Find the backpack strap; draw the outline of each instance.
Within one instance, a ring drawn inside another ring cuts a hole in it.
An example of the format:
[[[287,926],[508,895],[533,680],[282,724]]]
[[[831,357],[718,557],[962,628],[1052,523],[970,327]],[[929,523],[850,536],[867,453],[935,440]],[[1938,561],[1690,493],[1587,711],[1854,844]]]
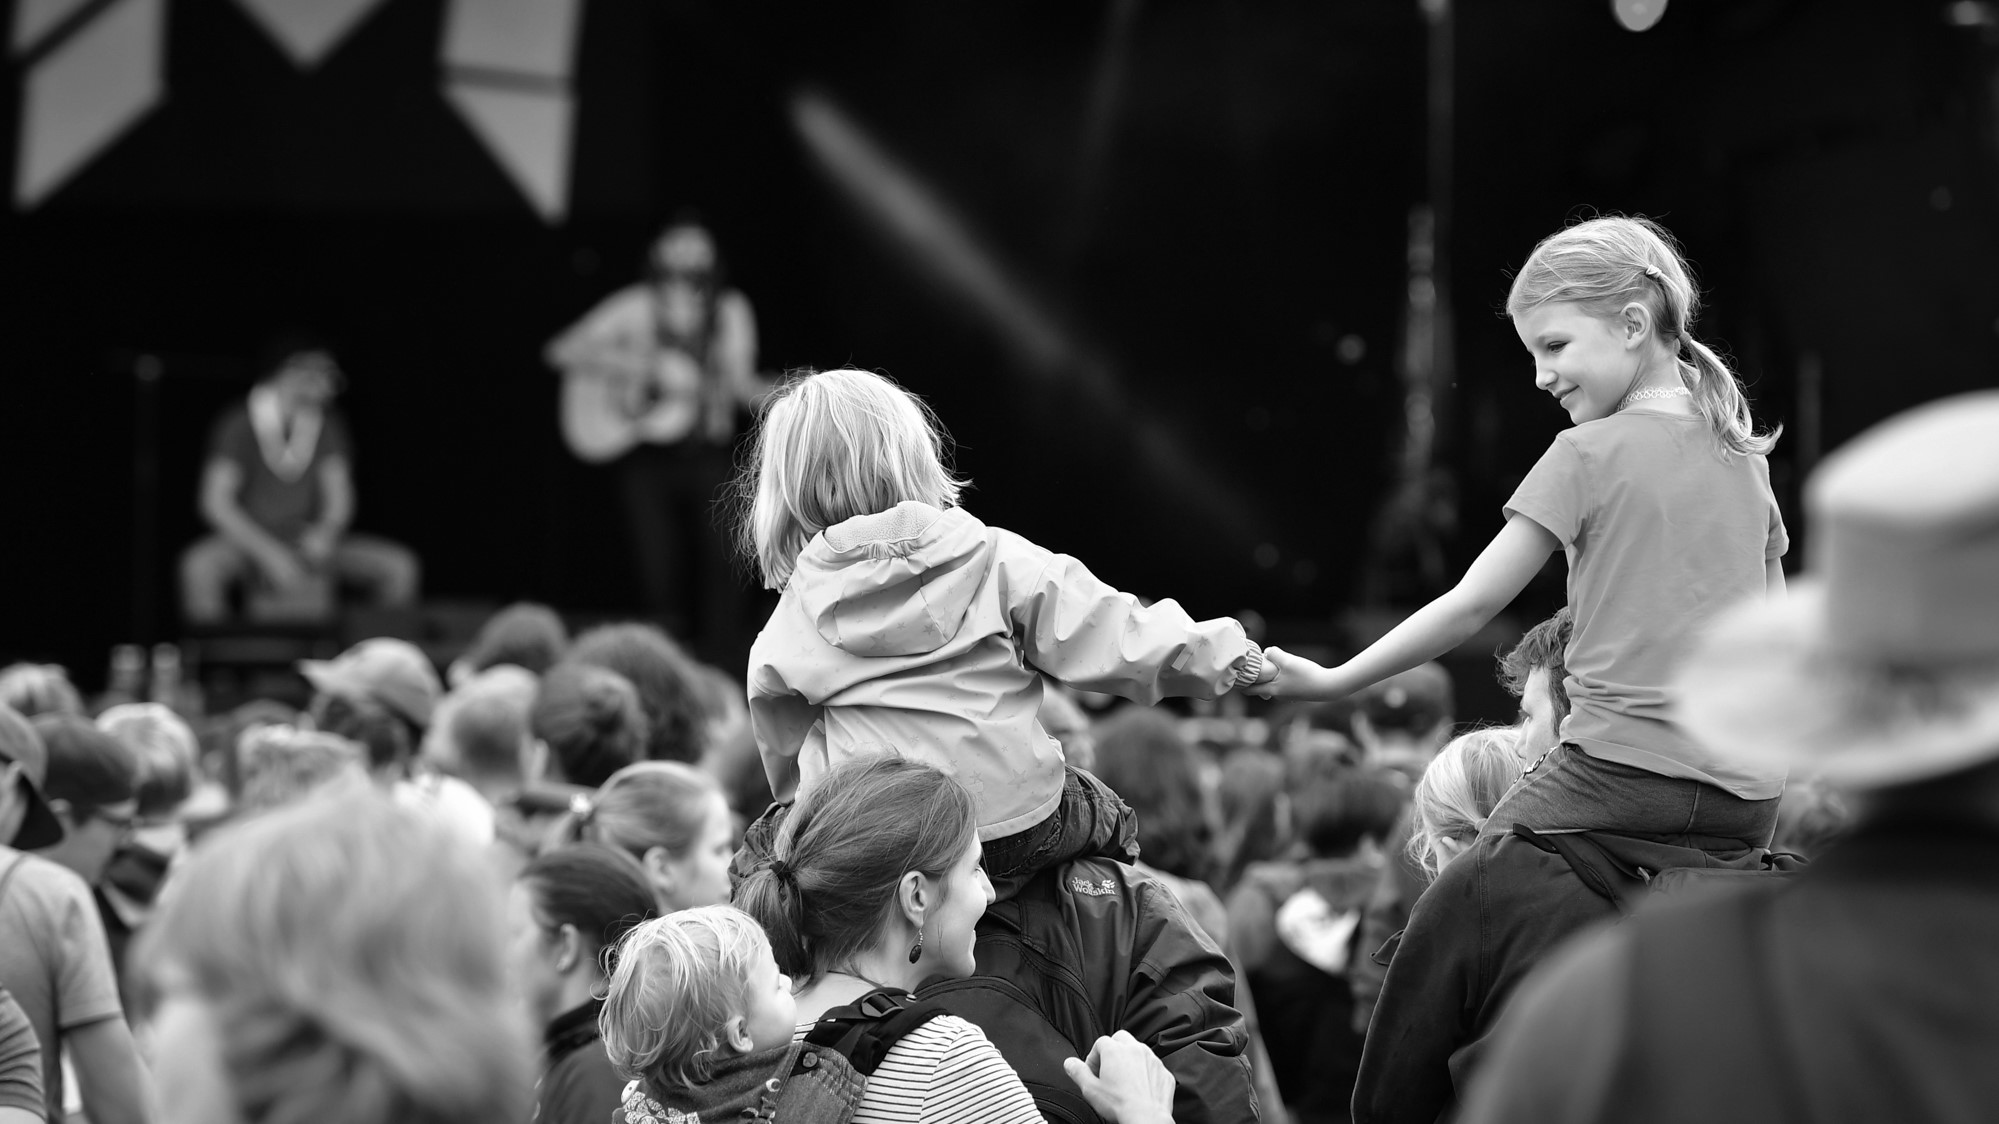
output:
[[[1627,873],[1586,833],[1539,833],[1523,824],[1515,824],[1512,834],[1545,852],[1561,856],[1586,886],[1609,902],[1621,913],[1629,913],[1637,902],[1632,891],[1644,882]]]
[[[827,1013],[818,1020],[803,1039],[803,1044],[831,1050],[847,1058],[857,1073],[864,1077],[872,1075],[891,1048],[907,1034],[936,1016],[947,1013],[945,1007],[931,1001],[919,1001],[910,993],[883,987],[862,996],[850,1005]],[[794,1076],[806,1068],[801,1051],[787,1076]]]

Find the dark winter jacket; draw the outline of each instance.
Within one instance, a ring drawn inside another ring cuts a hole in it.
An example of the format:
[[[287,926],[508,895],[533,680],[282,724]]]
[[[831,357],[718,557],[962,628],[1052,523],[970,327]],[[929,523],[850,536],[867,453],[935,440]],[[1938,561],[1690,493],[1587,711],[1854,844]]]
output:
[[[1616,916],[1616,907],[1577,877],[1564,858],[1508,833],[1481,838],[1473,848],[1451,862],[1417,901],[1391,962],[1369,1030],[1354,1093],[1353,1120],[1358,1124],[1432,1124],[1455,1105],[1506,1001],[1523,978],[1563,940],[1591,923]],[[1623,863],[1653,871],[1681,867],[1759,868],[1763,851],[1729,847],[1728,841],[1681,837],[1670,843],[1598,832],[1591,835]]]

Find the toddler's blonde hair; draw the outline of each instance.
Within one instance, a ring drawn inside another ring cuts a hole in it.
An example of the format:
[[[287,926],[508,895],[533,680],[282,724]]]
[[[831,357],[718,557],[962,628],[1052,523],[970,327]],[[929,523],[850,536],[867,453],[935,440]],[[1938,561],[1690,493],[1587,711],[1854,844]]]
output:
[[[1657,223],[1645,218],[1606,216],[1582,222],[1549,236],[1537,245],[1513,280],[1505,308],[1515,318],[1534,307],[1553,302],[1574,302],[1594,317],[1611,318],[1628,304],[1637,303],[1648,309],[1659,336],[1672,344],[1681,382],[1691,391],[1693,404],[1719,440],[1724,454],[1766,454],[1774,445],[1782,429],[1759,433],[1736,375],[1716,352],[1693,336],[1692,329],[1699,310],[1700,295],[1690,269],[1671,234]]]
[[[638,925],[622,939],[598,1024],[610,1062],[624,1078],[640,1081],[656,1099],[668,1091],[705,1083],[722,1048],[730,1019],[748,1014],[751,998],[751,974],[761,955],[769,955],[769,942],[754,918],[731,906],[717,905],[679,911]]]
[[[766,588],[781,589],[788,580],[798,555],[817,533],[853,517],[883,512],[904,501],[919,501],[941,509],[955,506],[966,482],[952,475],[945,462],[949,438],[934,413],[920,398],[880,375],[854,368],[795,374],[767,400],[737,487],[742,514],[738,531],[739,549],[756,563]]]
[[[1521,772],[1515,749],[1519,731],[1513,727],[1494,726],[1477,729],[1451,740],[1426,768],[1412,795],[1414,827],[1408,848],[1411,858],[1433,879],[1452,857],[1443,846],[1445,839],[1460,845],[1474,842],[1498,802]]]

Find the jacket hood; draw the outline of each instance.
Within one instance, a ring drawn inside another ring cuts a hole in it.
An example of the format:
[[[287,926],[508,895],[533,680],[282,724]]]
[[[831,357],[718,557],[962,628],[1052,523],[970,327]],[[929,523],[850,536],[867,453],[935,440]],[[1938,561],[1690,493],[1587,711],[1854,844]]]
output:
[[[850,655],[873,658],[919,655],[940,649],[956,635],[992,565],[993,549],[987,526],[961,509],[941,510],[921,502],[906,501],[887,511],[847,520],[816,535],[800,555],[789,585],[823,640]]]

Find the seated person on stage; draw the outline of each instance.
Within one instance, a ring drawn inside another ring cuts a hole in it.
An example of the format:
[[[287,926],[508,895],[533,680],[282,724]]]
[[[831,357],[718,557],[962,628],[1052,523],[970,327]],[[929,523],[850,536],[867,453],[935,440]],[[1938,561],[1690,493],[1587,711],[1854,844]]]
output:
[[[227,410],[213,429],[200,488],[199,509],[214,532],[193,544],[181,557],[182,608],[189,624],[209,624],[227,617],[227,592],[232,584],[245,579],[286,606],[282,615],[310,617],[330,615],[335,582],[363,586],[375,603],[393,606],[413,604],[418,593],[418,561],[406,547],[383,539],[346,533],[355,508],[351,468],[351,444],[344,421],[332,405],[344,378],[328,348],[299,338],[274,347],[246,401]]]

